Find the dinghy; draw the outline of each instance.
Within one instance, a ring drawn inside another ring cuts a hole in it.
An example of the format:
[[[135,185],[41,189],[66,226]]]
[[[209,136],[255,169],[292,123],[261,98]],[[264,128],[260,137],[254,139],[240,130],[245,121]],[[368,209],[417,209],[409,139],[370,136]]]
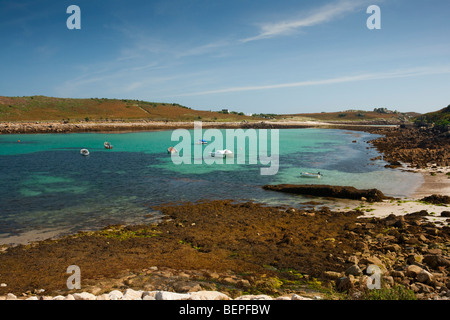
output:
[[[112,149],[113,147],[110,142],[104,142],[104,147],[107,149]]]
[[[233,152],[227,149],[223,150],[218,150],[214,152],[211,152],[211,157],[223,157],[221,158],[229,157],[233,155]]]
[[[88,150],[86,149],[81,149],[80,152],[80,154],[84,156],[88,156],[90,154]]]
[[[176,148],[173,147],[169,147],[167,151],[168,151],[169,154],[176,153],[177,153],[177,152]]]
[[[322,176],[323,175],[319,172],[317,173],[301,172],[301,176],[304,177],[319,178],[319,180]]]

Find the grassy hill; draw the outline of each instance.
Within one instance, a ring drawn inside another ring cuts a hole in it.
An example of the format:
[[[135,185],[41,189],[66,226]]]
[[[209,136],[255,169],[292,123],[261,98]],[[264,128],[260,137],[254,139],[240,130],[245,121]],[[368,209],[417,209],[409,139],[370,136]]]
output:
[[[432,112],[421,115],[415,118],[415,122],[420,125],[421,124],[433,124],[437,126],[443,126],[441,127],[449,126],[450,124],[450,105],[436,112]]]
[[[227,114],[216,112],[195,110],[176,104],[140,101],[140,100],[92,98],[88,99],[57,98],[42,96],[12,97],[8,97],[0,96],[0,121],[59,121],[64,120],[68,121],[105,120],[129,120],[144,119],[158,121],[191,121],[195,120],[210,121],[239,121],[253,119],[255,117],[249,117],[242,114],[233,113]]]
[[[283,119],[321,121],[328,122],[330,121],[335,122],[374,121],[378,120],[399,121],[408,121],[412,116],[408,113],[400,113],[396,112],[384,113],[372,111],[350,110],[351,111],[333,112],[312,113],[294,114],[282,115]]]

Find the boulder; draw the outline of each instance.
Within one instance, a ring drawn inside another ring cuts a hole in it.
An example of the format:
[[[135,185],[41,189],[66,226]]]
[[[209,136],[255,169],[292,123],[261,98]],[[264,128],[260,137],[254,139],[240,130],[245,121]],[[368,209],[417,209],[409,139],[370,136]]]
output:
[[[112,300],[121,300],[123,296],[123,293],[121,291],[117,290],[114,290],[109,293],[109,299]]]
[[[131,289],[126,289],[126,290],[122,298],[122,300],[141,300],[143,292],[144,291],[138,291]]]
[[[73,296],[75,299],[76,300],[96,300],[96,296],[90,293],[86,292],[81,292],[83,293],[74,293]]]
[[[421,272],[417,274],[416,279],[418,281],[425,284],[431,284],[433,280],[433,275],[427,271],[426,270],[422,270]]]
[[[190,294],[189,300],[231,300],[231,298],[225,294],[215,291],[199,291],[191,293]]]
[[[423,260],[423,262],[433,269],[436,269],[441,266],[445,267],[449,267],[450,265],[450,260],[449,260],[445,258],[440,255],[426,255]]]
[[[155,300],[187,300],[190,298],[190,294],[181,294],[172,292],[164,291],[158,291],[155,296]]]
[[[352,266],[348,268],[345,272],[345,275],[349,275],[358,276],[362,275],[362,272],[358,265],[352,265]]]
[[[414,265],[408,265],[406,268],[405,272],[406,276],[413,278],[416,278],[418,274],[422,272],[423,270],[422,268],[418,266],[413,264]]]
[[[348,276],[350,277],[342,277],[337,280],[336,281],[336,290],[339,292],[347,292],[351,291],[354,287],[354,280],[353,276]]]

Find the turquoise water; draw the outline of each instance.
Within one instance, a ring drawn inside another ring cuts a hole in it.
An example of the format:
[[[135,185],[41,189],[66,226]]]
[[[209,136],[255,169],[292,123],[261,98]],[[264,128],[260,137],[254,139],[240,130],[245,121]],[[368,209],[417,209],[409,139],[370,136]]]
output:
[[[96,229],[113,223],[139,223],[153,221],[157,215],[151,206],[177,201],[195,201],[203,199],[225,199],[250,200],[278,205],[283,204],[300,207],[308,198],[262,190],[261,185],[285,183],[348,185],[358,188],[377,188],[389,195],[401,197],[410,195],[422,181],[420,175],[384,168],[385,161],[370,161],[379,154],[366,142],[378,136],[362,132],[326,129],[279,129],[279,167],[276,175],[262,176],[260,169],[270,167],[258,160],[256,164],[249,164],[248,143],[243,149],[236,142],[233,151],[235,155],[234,164],[208,164],[200,159],[201,164],[187,164],[175,165],[167,151],[168,146],[175,146],[178,142],[171,141],[172,131],[120,133],[35,134],[31,135],[0,135],[0,243],[8,242],[8,238],[36,230],[63,230],[70,232]],[[322,172],[322,179],[303,178],[299,176],[300,171]],[[247,161],[243,164],[236,164],[237,155],[247,152]],[[192,140],[188,145],[204,150],[209,145],[197,145],[192,129]],[[115,147],[111,150],[103,149],[103,141],[110,141]],[[79,150],[86,147],[91,152],[88,157],[81,156]],[[273,155],[269,144],[269,156]],[[225,130],[220,130],[225,139]]]

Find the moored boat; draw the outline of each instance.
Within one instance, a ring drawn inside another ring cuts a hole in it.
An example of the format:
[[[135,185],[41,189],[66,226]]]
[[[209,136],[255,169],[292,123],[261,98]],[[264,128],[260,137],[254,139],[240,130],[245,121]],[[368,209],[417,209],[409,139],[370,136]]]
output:
[[[104,142],[104,147],[107,149],[112,149],[113,147],[110,142]]]
[[[301,172],[301,176],[304,177],[319,178],[319,180],[322,176],[323,175],[319,172],[315,173],[303,172]]]
[[[86,149],[81,149],[80,152],[80,154],[84,156],[87,156],[91,153]]]
[[[169,147],[167,151],[168,151],[169,154],[176,153],[177,153],[177,152],[176,148],[173,147]]]
[[[210,153],[211,157],[223,157],[221,158],[229,157],[233,155],[233,152],[227,149],[223,150],[219,150]]]

